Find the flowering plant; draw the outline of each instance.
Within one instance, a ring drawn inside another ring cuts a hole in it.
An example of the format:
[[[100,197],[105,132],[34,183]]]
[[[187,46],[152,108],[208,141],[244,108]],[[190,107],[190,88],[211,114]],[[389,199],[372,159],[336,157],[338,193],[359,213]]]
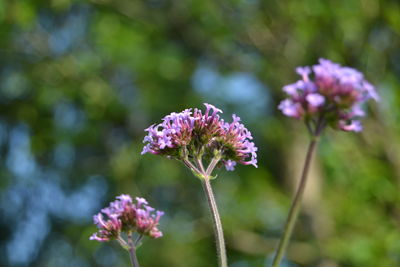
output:
[[[329,125],[335,129],[346,131],[360,132],[363,129],[359,118],[366,116],[361,107],[367,100],[371,99],[378,100],[379,98],[374,88],[369,82],[365,80],[362,73],[350,67],[344,67],[325,59],[320,59],[318,64],[311,67],[298,67],[296,70],[303,78],[295,83],[284,86],[283,90],[289,97],[282,101],[278,108],[282,111],[284,115],[304,120],[310,134],[312,138],[309,145],[302,173],[298,187],[290,209],[282,237],[273,262],[273,267],[278,267],[288,244],[295,223],[300,209],[301,200],[305,189],[308,171],[318,139],[325,127]]]
[[[233,171],[237,163],[245,165],[252,165],[257,167],[257,148],[252,141],[253,137],[244,125],[240,123],[240,119],[237,115],[232,115],[233,121],[230,123],[225,122],[219,115],[223,111],[210,104],[204,103],[206,109],[204,113],[198,109],[187,109],[179,113],[174,112],[166,116],[162,119],[162,123],[151,126],[144,131],[149,132],[142,142],[146,143],[141,154],[149,153],[164,156],[182,161],[195,175],[201,179],[212,215],[217,243],[217,248],[219,261],[219,265],[223,267],[227,265],[227,261],[222,226],[213,192],[210,183],[210,179],[214,178],[211,174],[216,167],[224,166],[229,171]],[[207,167],[204,166],[204,161],[208,163]]]

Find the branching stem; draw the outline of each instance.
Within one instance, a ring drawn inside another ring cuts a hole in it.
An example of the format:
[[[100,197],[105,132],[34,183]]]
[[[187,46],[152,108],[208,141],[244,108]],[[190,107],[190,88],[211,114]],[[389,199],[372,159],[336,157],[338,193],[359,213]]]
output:
[[[217,206],[213,191],[210,182],[211,174],[214,169],[218,163],[221,158],[217,156],[212,159],[206,170],[204,167],[201,157],[196,158],[196,162],[197,168],[200,172],[201,180],[211,213],[213,222],[215,239],[216,239],[216,244],[218,257],[219,267],[227,267],[227,260],[223,230],[222,225]]]

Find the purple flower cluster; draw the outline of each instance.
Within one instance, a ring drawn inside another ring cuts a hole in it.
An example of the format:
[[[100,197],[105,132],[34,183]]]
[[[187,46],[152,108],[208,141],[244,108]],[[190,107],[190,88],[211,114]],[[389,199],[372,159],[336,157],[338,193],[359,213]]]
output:
[[[235,165],[238,163],[257,167],[257,148],[252,141],[252,135],[240,121],[239,116],[233,115],[233,122],[229,123],[226,122],[218,116],[223,111],[210,104],[205,103],[206,109],[204,115],[200,109],[187,109],[179,113],[172,113],[166,116],[162,119],[162,123],[151,126],[145,130],[148,134],[144,139],[143,143],[147,143],[144,147],[142,154],[148,153],[164,155],[170,157],[182,160],[186,158],[191,158],[204,157],[212,158],[219,155],[227,170],[233,170]]]
[[[373,86],[365,80],[363,74],[353,68],[343,67],[328,60],[324,59],[320,59],[319,64],[311,67],[297,67],[296,72],[303,78],[295,83],[284,86],[283,90],[289,97],[280,103],[279,109],[287,116],[314,122],[323,120],[334,128],[346,131],[353,131],[358,132],[362,130],[362,125],[358,119],[364,116],[365,114],[361,107],[364,102],[371,98],[377,101],[379,98]]]
[[[157,228],[160,218],[164,213],[160,211],[155,211],[155,209],[149,206],[147,202],[144,198],[136,197],[136,203],[133,203],[132,198],[128,195],[123,195],[116,197],[116,201],[110,203],[109,207],[102,209],[101,212],[93,217],[94,222],[98,228],[98,232],[94,234],[90,237],[90,240],[96,240],[102,242],[119,239],[122,232],[130,233],[137,232],[138,234],[148,236],[154,238],[158,238],[162,236],[162,232]],[[107,215],[107,219],[104,218],[103,214]]]

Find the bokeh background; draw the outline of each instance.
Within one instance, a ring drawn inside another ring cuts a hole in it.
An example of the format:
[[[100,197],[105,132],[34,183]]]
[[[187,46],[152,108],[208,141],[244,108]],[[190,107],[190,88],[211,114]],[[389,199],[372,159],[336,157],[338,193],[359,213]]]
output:
[[[360,69],[378,89],[382,102],[367,104],[368,116],[364,121],[365,130],[361,134],[325,131],[313,165],[301,215],[295,229],[285,266],[308,266],[329,267],[346,266],[400,267],[400,2],[395,0],[306,0],[270,1],[254,0],[96,0],[90,1],[54,0],[50,1],[2,0],[0,7],[0,266],[129,266],[129,256],[115,243],[101,244],[88,238],[96,230],[91,217],[121,193],[146,197],[151,205],[166,212],[160,227],[166,236],[157,240],[146,240],[137,254],[143,266],[216,266],[214,243],[210,219],[200,182],[179,162],[148,154],[140,157],[145,128],[159,121],[164,115],[190,107],[201,107],[204,101],[224,109],[224,118],[229,120],[232,113],[238,114],[252,132],[259,150],[259,169],[240,165],[235,172],[220,171],[213,183],[225,230],[230,267],[269,266],[282,230],[308,141],[304,124],[285,117],[276,108],[283,95],[281,87],[296,80],[295,66],[315,64],[320,56]]]

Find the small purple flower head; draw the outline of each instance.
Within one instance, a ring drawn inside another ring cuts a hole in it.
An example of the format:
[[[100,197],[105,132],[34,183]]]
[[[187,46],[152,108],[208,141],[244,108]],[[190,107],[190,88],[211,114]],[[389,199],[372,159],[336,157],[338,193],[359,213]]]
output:
[[[210,104],[204,103],[206,109],[204,113],[199,109],[187,109],[179,113],[172,113],[164,117],[161,124],[151,126],[144,130],[148,133],[143,142],[146,144],[143,149],[142,154],[149,153],[163,155],[184,161],[199,158],[203,158],[211,160],[217,156],[220,162],[219,166],[225,165],[227,170],[233,170],[236,163],[257,166],[257,149],[252,141],[251,133],[240,122],[240,118],[233,114],[233,123],[226,123],[220,118],[221,110]]]
[[[232,171],[237,162],[246,165],[252,165],[257,168],[257,148],[253,142],[251,141],[253,138],[251,134],[244,125],[240,123],[240,118],[234,114],[232,116],[233,120],[232,123],[225,123],[223,126],[224,130],[220,142],[222,146],[223,153],[223,161],[227,170]]]
[[[109,206],[101,210],[103,212],[94,216],[93,220],[99,230],[89,238],[91,240],[95,240],[103,242],[112,240],[119,239],[121,232],[136,232],[141,235],[145,235],[154,238],[162,237],[162,233],[158,228],[160,218],[164,213],[160,211],[155,211],[155,209],[149,206],[147,201],[143,198],[136,198],[136,203],[134,203],[129,195],[121,195],[115,198],[118,199],[113,202],[111,202]],[[109,218],[105,220],[102,214],[104,214]]]
[[[300,119],[305,119],[307,123],[312,122],[318,124],[322,120],[325,124],[329,124],[334,128],[346,131],[353,131],[358,132],[362,130],[362,125],[358,119],[365,115],[364,111],[359,107],[369,99],[379,100],[379,97],[374,88],[370,83],[365,80],[362,73],[352,68],[344,67],[325,59],[320,59],[318,64],[311,67],[299,67],[295,70],[303,78],[297,82],[283,87],[283,91],[288,95],[288,98],[282,101],[278,107],[282,111],[284,115]]]
[[[122,224],[121,222],[115,214],[111,214],[109,215],[107,220],[104,220],[103,215],[100,213],[93,217],[94,222],[98,228],[99,229],[97,233],[93,234],[90,238],[90,240],[96,240],[102,242],[104,242],[117,239],[119,236],[122,229]]]
[[[138,233],[149,236],[153,238],[157,238],[162,237],[162,233],[157,227],[159,223],[161,216],[165,214],[164,213],[160,211],[156,211],[152,208],[148,206],[144,205],[142,206],[138,206],[137,210],[136,219],[136,229]]]

